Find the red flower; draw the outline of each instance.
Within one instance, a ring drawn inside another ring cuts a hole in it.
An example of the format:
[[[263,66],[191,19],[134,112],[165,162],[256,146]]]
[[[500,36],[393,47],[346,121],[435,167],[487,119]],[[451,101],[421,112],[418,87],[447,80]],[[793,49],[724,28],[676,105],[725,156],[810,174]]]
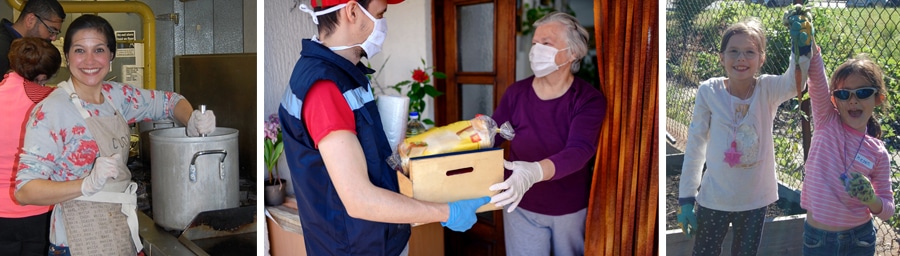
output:
[[[413,71],[413,75],[412,76],[413,80],[419,83],[425,83],[429,80],[429,76],[422,70],[421,69],[417,69]]]
[[[67,157],[67,160],[76,166],[85,166],[89,164],[92,164],[97,157],[99,150],[98,146],[96,142],[92,140],[86,140],[81,142],[78,149]]]

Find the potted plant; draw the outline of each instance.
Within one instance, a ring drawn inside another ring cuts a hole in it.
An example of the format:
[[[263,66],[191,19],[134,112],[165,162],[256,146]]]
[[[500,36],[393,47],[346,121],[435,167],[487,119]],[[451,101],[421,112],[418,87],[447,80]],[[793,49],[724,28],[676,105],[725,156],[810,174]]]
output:
[[[409,86],[406,96],[410,99],[409,106],[409,112],[417,112],[421,114],[426,105],[425,100],[425,96],[430,96],[433,98],[444,94],[439,91],[431,84],[431,77],[436,79],[445,79],[446,75],[443,72],[433,71],[433,67],[428,67],[424,68],[417,68],[412,71],[412,80],[408,80],[402,81],[390,87],[402,94],[402,87]],[[422,122],[429,125],[434,125],[433,121],[429,119],[423,119]],[[421,61],[424,67],[426,65],[425,61],[423,58]],[[432,76],[427,75],[430,71]]]
[[[270,206],[275,205],[281,205],[285,199],[285,191],[284,186],[285,180],[280,177],[277,166],[277,162],[283,151],[282,135],[280,123],[277,114],[271,114],[265,123],[264,132],[264,159],[268,175],[267,179],[264,184],[264,196],[265,204]]]

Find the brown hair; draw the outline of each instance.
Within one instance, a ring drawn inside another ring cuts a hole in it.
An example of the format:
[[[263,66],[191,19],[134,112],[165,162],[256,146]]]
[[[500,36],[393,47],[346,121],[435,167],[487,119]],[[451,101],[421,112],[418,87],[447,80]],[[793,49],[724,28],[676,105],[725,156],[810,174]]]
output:
[[[850,76],[854,74],[858,75],[873,87],[877,88],[876,99],[887,106],[886,87],[883,77],[883,72],[879,65],[873,61],[865,54],[859,54],[856,57],[849,59],[835,69],[829,82],[832,87],[831,90],[835,90]],[[869,135],[877,138],[881,138],[882,132],[881,128],[873,114],[868,121],[867,128]]]
[[[48,78],[53,76],[60,68],[61,58],[59,50],[49,42],[41,38],[27,37],[14,40],[10,46],[10,50],[8,55],[11,70],[17,73],[27,80],[34,81],[39,75],[44,74]]]
[[[719,53],[724,53],[724,52],[732,36],[739,34],[743,34],[747,35],[756,41],[757,48],[763,60],[765,58],[766,48],[766,37],[763,26],[759,19],[754,17],[750,17],[731,25],[725,30],[719,49]]]

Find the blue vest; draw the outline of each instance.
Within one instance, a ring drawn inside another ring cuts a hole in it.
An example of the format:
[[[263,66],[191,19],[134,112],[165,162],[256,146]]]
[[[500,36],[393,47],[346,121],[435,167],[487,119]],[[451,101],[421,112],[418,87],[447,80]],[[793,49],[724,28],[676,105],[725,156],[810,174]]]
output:
[[[305,38],[302,42],[301,58],[296,63],[286,92],[279,108],[279,116],[283,129],[284,153],[289,165],[308,254],[313,255],[398,255],[409,241],[410,226],[406,224],[394,224],[374,222],[350,217],[338,195],[328,174],[320,153],[316,148],[302,118],[302,102],[313,83],[319,80],[329,80],[334,82],[353,111],[357,135],[365,156],[369,179],[376,186],[395,192],[399,190],[396,171],[390,168],[385,161],[392,152],[382,127],[381,119],[368,84],[366,75],[375,72],[361,64],[355,65],[318,43]]]

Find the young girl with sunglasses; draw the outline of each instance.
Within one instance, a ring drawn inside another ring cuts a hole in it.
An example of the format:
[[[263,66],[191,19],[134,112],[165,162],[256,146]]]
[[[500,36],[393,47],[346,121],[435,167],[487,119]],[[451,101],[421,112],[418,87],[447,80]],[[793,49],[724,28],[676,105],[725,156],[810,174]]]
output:
[[[678,219],[687,236],[695,236],[693,255],[720,255],[723,241],[731,223],[734,234],[731,255],[756,255],[759,244],[767,206],[778,200],[773,137],[773,124],[776,111],[779,105],[797,95],[797,84],[794,78],[795,66],[791,64],[783,75],[756,75],[765,61],[766,37],[759,19],[752,18],[732,25],[725,31],[720,47],[719,58],[727,77],[715,77],[703,82],[698,89],[689,132],[679,189],[679,209]],[[707,167],[706,172],[701,171],[705,162]]]
[[[809,74],[809,91],[815,128],[806,165],[806,173],[801,195],[801,207],[808,211],[804,232],[803,255],[875,255],[876,230],[873,224],[873,215],[885,220],[891,217],[895,210],[890,179],[891,175],[889,155],[881,139],[881,130],[873,115],[874,109],[886,101],[886,90],[882,71],[876,63],[864,56],[859,56],[845,62],[835,70],[829,83],[827,83],[821,56],[817,55],[812,59]]]

